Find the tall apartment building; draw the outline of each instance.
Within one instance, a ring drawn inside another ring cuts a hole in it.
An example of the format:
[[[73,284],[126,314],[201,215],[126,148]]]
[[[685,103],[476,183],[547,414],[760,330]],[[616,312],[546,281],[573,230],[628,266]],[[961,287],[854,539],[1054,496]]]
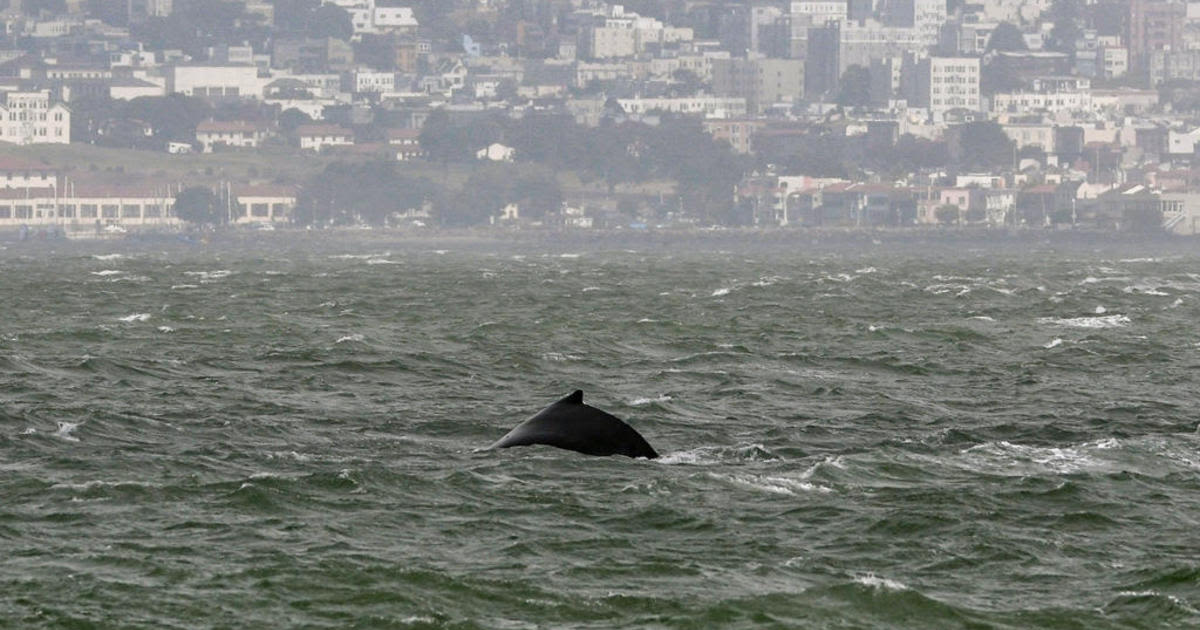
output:
[[[51,103],[49,89],[30,92],[9,92],[5,94],[4,104],[0,106],[0,141],[17,144],[70,143],[70,111],[62,103]]]
[[[836,22],[830,22],[823,26],[809,28],[806,41],[804,93],[811,98],[818,98],[824,95],[836,93],[841,75],[840,56],[840,25]]]
[[[1187,7],[1184,2],[1177,0],[1130,0],[1127,24],[1127,40],[1129,48],[1129,64],[1132,71],[1144,74],[1148,72],[1152,56],[1157,52],[1173,52],[1182,50],[1183,29],[1186,19]]]
[[[714,60],[712,69],[713,77],[712,82],[714,94],[725,97],[740,97],[746,99],[748,113],[757,114],[776,103],[795,103],[803,99],[805,66],[802,60],[771,58],[760,58],[740,59],[733,58]]]
[[[981,111],[980,80],[980,59],[975,57],[930,57],[921,61],[917,66],[916,89],[917,106],[928,108],[933,121],[943,121],[946,113],[955,109],[964,109],[970,111]]]

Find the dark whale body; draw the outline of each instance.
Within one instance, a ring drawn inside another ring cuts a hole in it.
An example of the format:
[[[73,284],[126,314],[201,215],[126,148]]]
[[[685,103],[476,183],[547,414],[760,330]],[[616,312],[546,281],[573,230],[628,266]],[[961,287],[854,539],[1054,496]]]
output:
[[[623,421],[603,411],[584,404],[582,390],[577,390],[571,394],[547,407],[529,419],[517,426],[489,448],[502,448],[542,444],[597,456],[624,455],[630,457],[658,458],[658,454],[641,435]]]

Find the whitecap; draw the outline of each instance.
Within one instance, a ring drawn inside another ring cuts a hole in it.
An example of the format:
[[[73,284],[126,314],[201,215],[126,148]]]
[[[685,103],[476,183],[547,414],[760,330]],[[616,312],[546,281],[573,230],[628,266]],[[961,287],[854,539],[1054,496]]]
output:
[[[97,254],[92,256],[94,259],[104,261],[115,260],[127,257],[122,254],[115,253],[113,254]]]
[[[1131,323],[1130,318],[1124,315],[1113,315],[1090,317],[1064,318],[1040,318],[1038,322],[1061,326],[1079,328],[1090,328],[1094,329],[1123,327]]]
[[[585,293],[590,292],[599,291],[603,290],[602,287],[594,286],[587,286],[589,287],[585,287],[580,291]]]
[[[192,289],[199,288],[199,285],[191,284],[175,284],[170,287],[171,290]]]
[[[1123,292],[1127,294],[1139,293],[1139,294],[1155,296],[1169,296],[1170,294],[1153,287],[1145,285],[1132,285],[1124,288]]]
[[[1098,305],[1095,309],[1095,314],[1100,315],[1107,313],[1107,308],[1101,305]]]
[[[437,249],[439,250],[433,250],[433,253],[439,255],[443,255],[447,254],[449,250],[441,249]]]
[[[987,316],[973,316],[968,319],[986,321],[995,321],[993,317]]]
[[[802,479],[795,479],[784,476],[779,476],[744,474],[721,474],[711,473],[710,477],[753,490],[774,494],[794,496],[802,492],[831,493],[832,489],[812,483]]]
[[[148,320],[152,316],[148,313],[136,313],[124,317],[120,317],[119,320],[123,322],[143,322]]]
[[[73,436],[72,433],[79,427],[78,423],[63,422],[59,422],[58,427],[54,435],[67,441],[78,442],[78,438]]]
[[[203,281],[207,281],[225,278],[233,274],[233,272],[229,270],[215,270],[211,271],[192,271],[184,272],[184,274],[189,276],[198,277]]]
[[[548,361],[559,362],[573,361],[582,360],[581,356],[573,354],[554,352],[542,354],[541,358]]]
[[[581,254],[575,253],[565,253],[560,255],[560,258],[569,259],[576,259],[581,257]]]
[[[1054,348],[1062,344],[1063,340],[1060,338],[1055,338],[1043,346],[1044,348],[1049,349]]]
[[[642,318],[638,320],[637,319],[637,323],[658,323],[662,320],[658,320],[647,318]]]
[[[638,398],[628,403],[632,406],[644,406],[653,403],[661,403],[670,401],[673,398],[669,395],[665,394],[654,398]]]
[[[867,266],[869,267],[862,268],[855,271],[855,273],[863,274],[867,274],[876,273],[877,269],[872,266]]]
[[[107,270],[95,271],[91,272],[92,275],[101,276],[107,276],[118,275],[126,272],[120,270],[116,270],[106,269]]]
[[[908,590],[907,586],[901,582],[887,578],[879,576],[872,572],[854,575],[853,581],[864,586],[877,590],[900,591]]]
[[[719,297],[727,295],[731,292],[731,288],[720,288],[712,291],[711,297]]]
[[[175,329],[169,326],[158,326],[157,330],[164,333],[170,333],[175,331]]]
[[[732,446],[708,446],[670,453],[662,456],[654,461],[664,464],[702,465],[738,461],[776,461],[780,459],[759,443],[743,444]]]
[[[1171,308],[1176,308],[1182,305],[1184,303],[1183,302],[1182,298],[1178,298],[1168,307]]]
[[[354,342],[362,342],[364,339],[364,335],[355,333],[357,334],[353,334],[341,337],[335,343]]]
[[[387,259],[383,258],[372,258],[365,261],[367,265],[379,265],[383,264],[388,265],[392,265],[401,264],[400,262]]]

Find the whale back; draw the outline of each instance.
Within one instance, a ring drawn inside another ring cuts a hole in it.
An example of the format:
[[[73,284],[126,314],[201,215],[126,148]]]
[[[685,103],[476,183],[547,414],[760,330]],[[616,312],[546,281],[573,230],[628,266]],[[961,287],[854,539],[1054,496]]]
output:
[[[503,448],[541,444],[597,456],[620,455],[635,457],[655,458],[659,455],[639,433],[623,421],[601,410],[583,403],[581,390],[576,391],[545,408],[513,429],[489,448]]]

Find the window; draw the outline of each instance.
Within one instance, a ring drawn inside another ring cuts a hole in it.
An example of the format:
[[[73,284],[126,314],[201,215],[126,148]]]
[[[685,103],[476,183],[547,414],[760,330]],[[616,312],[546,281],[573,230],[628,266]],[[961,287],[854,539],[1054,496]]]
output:
[[[121,216],[124,218],[140,218],[141,214],[141,205],[135,204],[127,204],[122,206],[121,211]]]
[[[75,218],[76,206],[72,204],[67,204],[59,206],[59,216],[63,218]]]
[[[15,217],[19,219],[25,219],[32,218],[32,206],[26,205],[16,205],[15,208]]]
[[[80,207],[80,218],[97,218],[97,205],[93,204],[82,204]]]
[[[144,212],[143,216],[147,218],[156,218],[162,215],[160,207],[156,205],[148,204],[144,206]]]
[[[109,205],[101,205],[101,216],[104,218],[118,218],[119,206],[115,204]]]
[[[269,204],[265,203],[256,203],[251,205],[251,215],[255,217],[267,217],[269,214]]]
[[[10,206],[0,206],[0,219],[7,219],[11,218],[12,214],[12,210]]]

